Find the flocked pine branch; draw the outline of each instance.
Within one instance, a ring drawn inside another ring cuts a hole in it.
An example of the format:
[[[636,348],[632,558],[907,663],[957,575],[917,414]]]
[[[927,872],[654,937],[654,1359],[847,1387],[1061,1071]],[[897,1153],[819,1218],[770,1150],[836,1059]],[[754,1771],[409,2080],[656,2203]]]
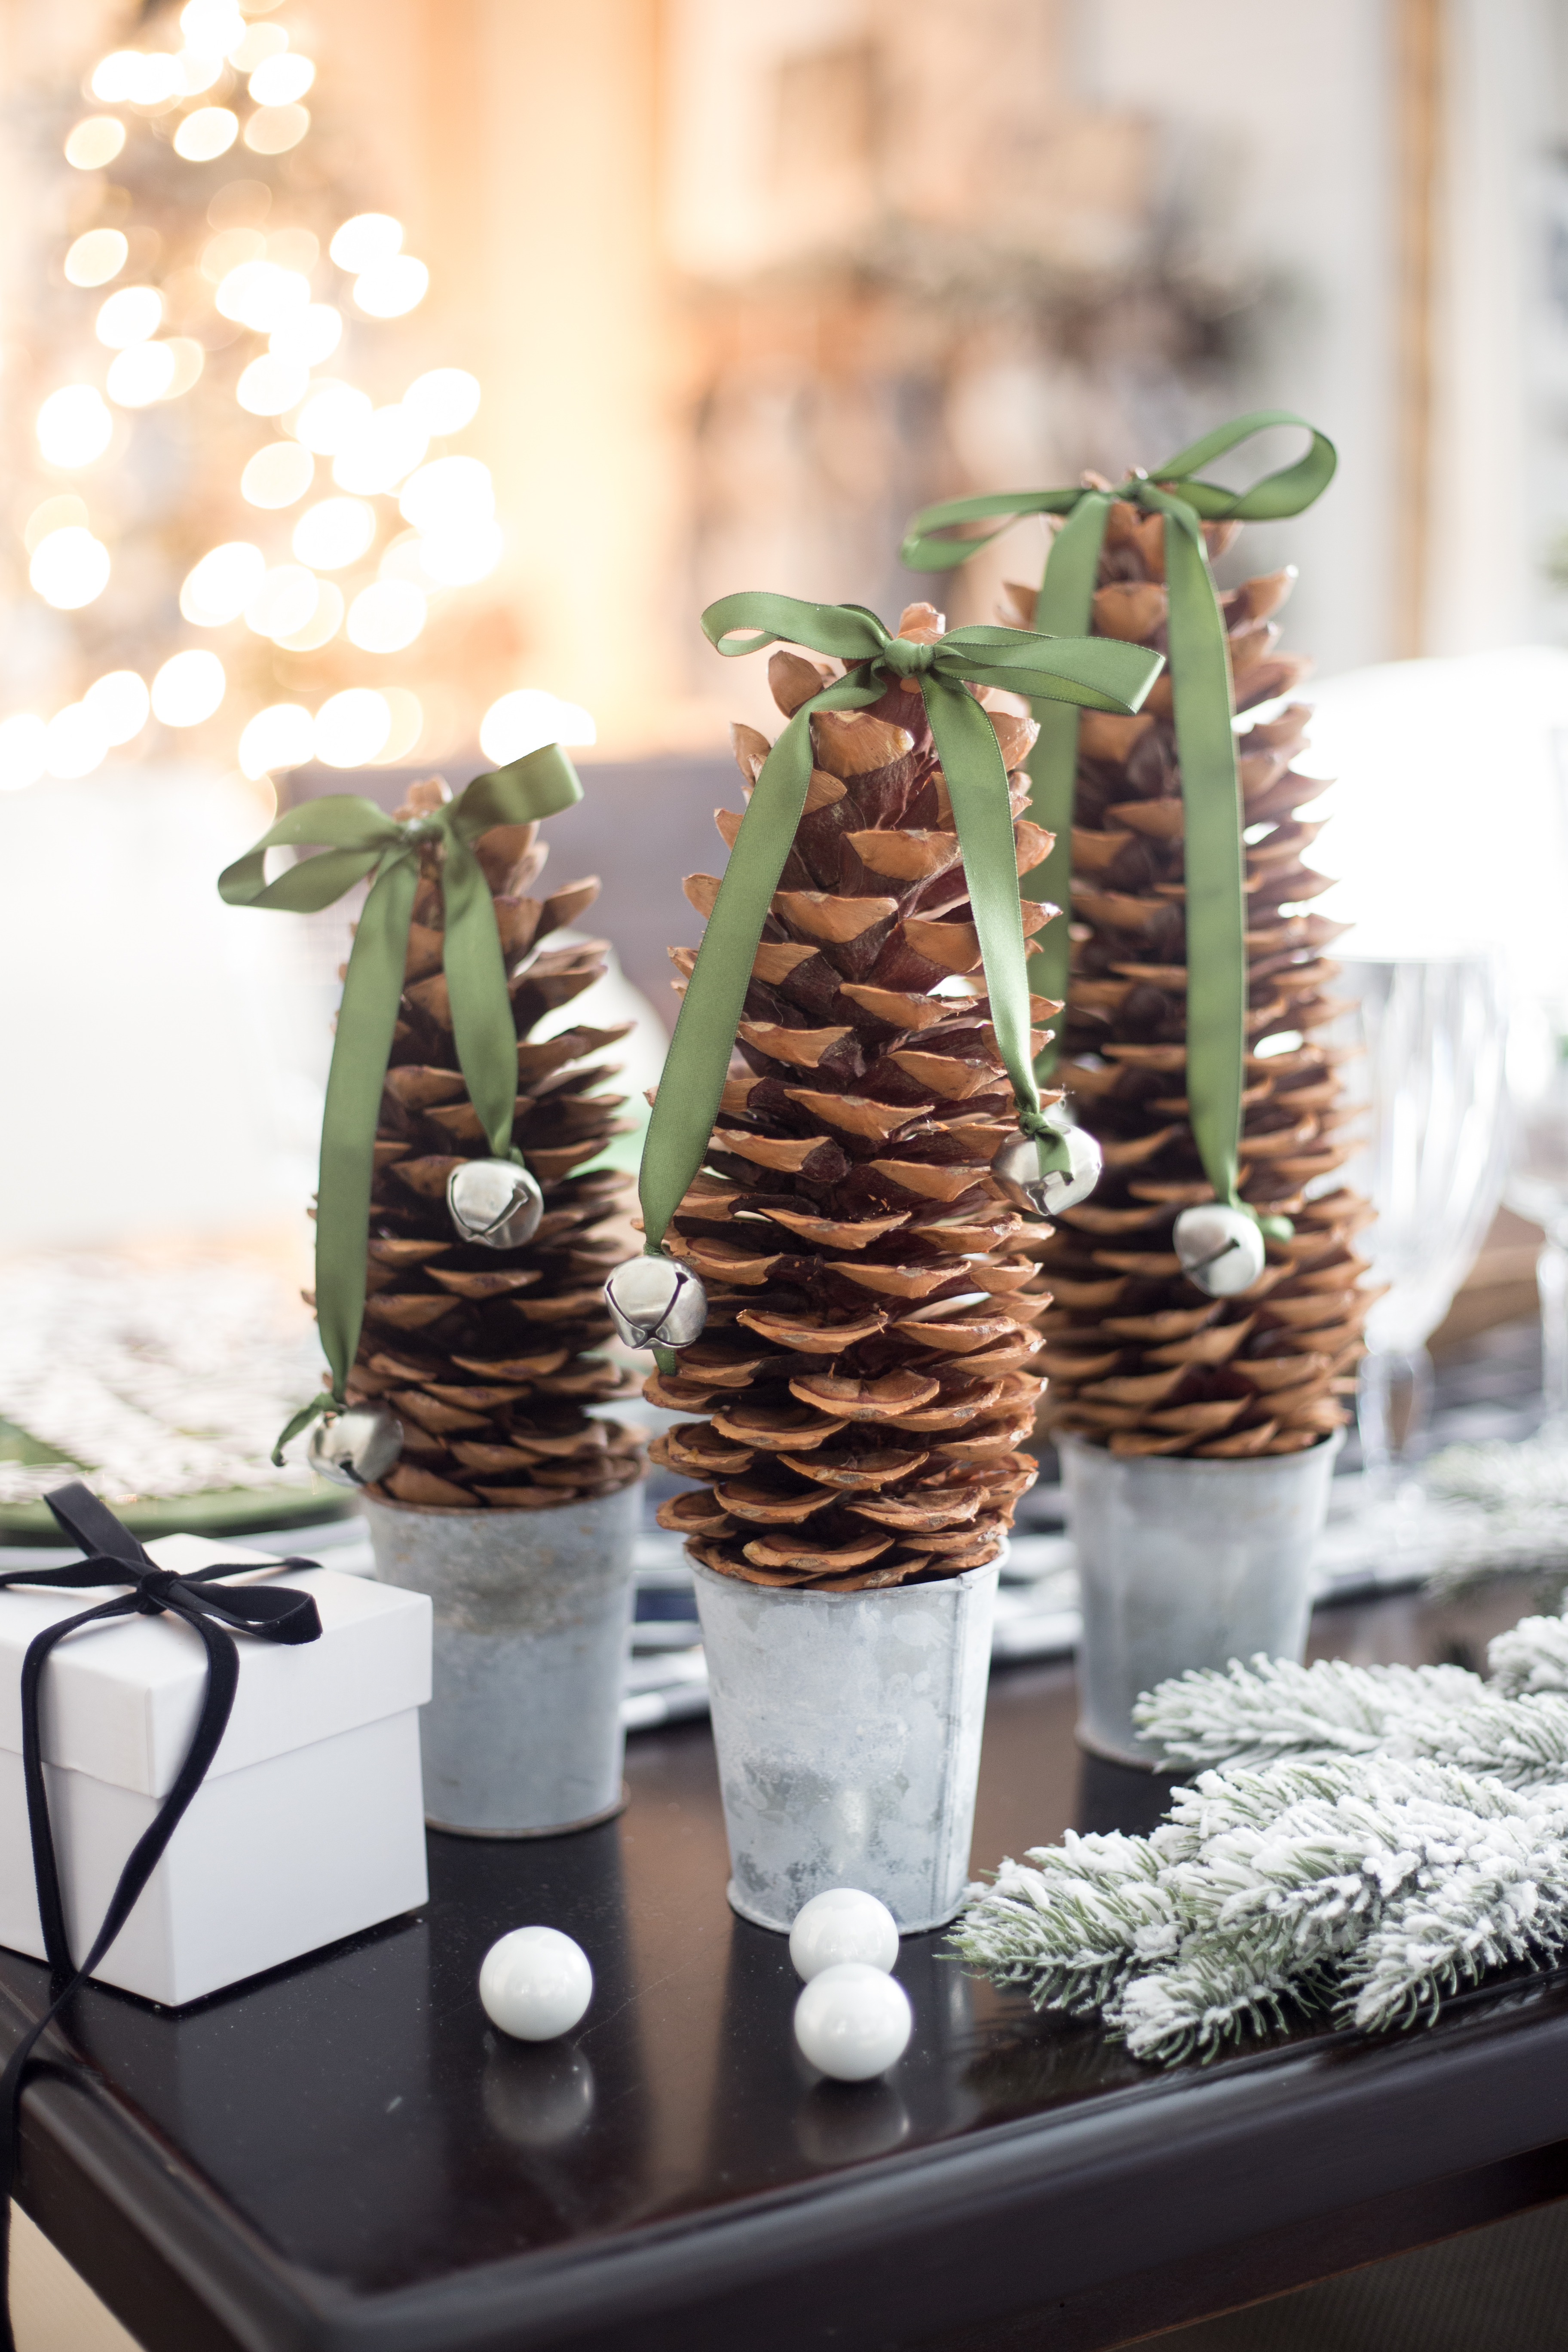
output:
[[[1072,1838],[1004,1866],[992,1887],[976,1891],[953,1938],[960,1956],[997,1981],[1024,1988],[1037,2007],[1098,2012],[1136,2056],[1163,2062],[1215,2053],[1232,2041],[1318,2010],[1368,2030],[1428,2019],[1449,1993],[1507,1964],[1554,1962],[1568,1945],[1568,1623],[1536,1617],[1492,1643],[1490,1683],[1454,1668],[1300,1667],[1264,1659],[1167,1683],[1141,1703],[1141,1722],[1173,1760],[1226,1759],[1176,1794],[1167,1819],[1149,1838]]]

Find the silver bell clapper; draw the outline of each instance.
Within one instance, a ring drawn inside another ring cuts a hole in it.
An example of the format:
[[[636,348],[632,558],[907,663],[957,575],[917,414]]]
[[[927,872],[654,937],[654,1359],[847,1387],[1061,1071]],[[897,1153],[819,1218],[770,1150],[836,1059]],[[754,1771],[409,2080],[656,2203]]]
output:
[[[544,1211],[543,1194],[532,1175],[519,1162],[492,1159],[467,1160],[452,1171],[447,1188],[447,1209],[458,1235],[467,1242],[499,1250],[520,1248],[531,1239],[538,1229]]]
[[[378,1483],[395,1464],[403,1450],[403,1429],[396,1416],[384,1404],[367,1403],[327,1410],[312,1425],[306,1455],[312,1470],[333,1484],[356,1488]]]
[[[1176,1219],[1172,1241],[1185,1276],[1198,1288],[1215,1298],[1234,1297],[1250,1288],[1265,1270],[1265,1236],[1257,1220],[1246,1211],[1215,1202],[1185,1209]]]
[[[604,1296],[618,1335],[626,1346],[678,1349],[693,1343],[705,1327],[708,1310],[707,1295],[699,1276],[668,1257],[645,1254],[624,1263],[613,1272],[605,1286]]]
[[[1055,1215],[1086,1199],[1097,1185],[1103,1160],[1098,1141],[1085,1129],[1075,1126],[1060,1128],[1053,1126],[1038,1139],[1022,1130],[1000,1148],[990,1163],[991,1174],[1006,1196],[1021,1208],[1041,1215]],[[1067,1165],[1040,1171],[1040,1143],[1066,1149]]]

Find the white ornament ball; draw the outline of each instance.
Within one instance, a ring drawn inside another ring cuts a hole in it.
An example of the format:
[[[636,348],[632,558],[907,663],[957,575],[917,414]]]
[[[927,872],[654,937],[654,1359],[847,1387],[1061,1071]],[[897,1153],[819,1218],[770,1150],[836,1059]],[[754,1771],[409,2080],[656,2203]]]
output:
[[[1210,1297],[1228,1297],[1247,1290],[1265,1269],[1265,1241],[1257,1221],[1244,1211],[1215,1202],[1187,1208],[1176,1218],[1173,1239],[1175,1252],[1189,1280]]]
[[[580,1946],[566,1934],[546,1926],[530,1926],[500,1937],[486,1955],[479,1974],[479,1996],[486,2013],[497,2029],[528,2042],[549,2041],[571,2030],[586,2012],[594,1989],[590,1964]]]
[[[912,2013],[907,1995],[894,1978],[877,1968],[857,1961],[828,1966],[806,1984],[795,2006],[794,2026],[796,2042],[806,2059],[828,2077],[856,2083],[879,2075],[901,2055],[911,2035]]]
[[[831,1966],[856,1962],[885,1972],[892,1970],[899,1956],[899,1930],[891,1913],[879,1899],[859,1890],[846,1887],[827,1889],[806,1903],[796,1916],[789,1937],[790,1957],[799,1977],[808,1983]]]

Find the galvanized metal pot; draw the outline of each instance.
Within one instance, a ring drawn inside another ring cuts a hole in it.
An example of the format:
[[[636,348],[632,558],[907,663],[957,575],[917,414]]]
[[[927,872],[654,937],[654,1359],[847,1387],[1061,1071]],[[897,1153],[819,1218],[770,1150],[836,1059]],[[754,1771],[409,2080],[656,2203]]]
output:
[[[845,1593],[763,1588],[693,1566],[731,1866],[728,1900],[745,1919],[784,1933],[805,1901],[831,1886],[851,1885],[879,1897],[906,1934],[943,1926],[960,1908],[965,1886],[986,1691],[997,1568],[994,1563],[936,1583]]]
[[[635,1485],[613,1495],[540,1511],[426,1508],[362,1497],[381,1579],[432,1596],[435,1612],[434,1691],[420,1722],[426,1817],[433,1826],[473,1835],[523,1838],[585,1827],[614,1814],[623,1803],[621,1701],[639,1494]]]
[[[1311,1560],[1327,1509],[1330,1478],[1342,1439],[1338,1434],[1300,1454],[1243,1461],[1115,1455],[1069,1436],[1058,1440],[1080,1584],[1082,1633],[1078,1657],[1080,1745],[1116,1761],[1148,1766],[1153,1759],[1133,1727],[1131,1707],[1141,1694],[1190,1668],[1215,1667],[1259,1653],[1300,1659],[1310,1614]]]

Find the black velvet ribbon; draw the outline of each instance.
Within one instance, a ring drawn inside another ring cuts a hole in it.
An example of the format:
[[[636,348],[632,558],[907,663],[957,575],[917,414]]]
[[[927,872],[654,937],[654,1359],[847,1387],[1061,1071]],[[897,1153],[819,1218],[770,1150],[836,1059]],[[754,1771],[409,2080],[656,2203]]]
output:
[[[102,1958],[120,1933],[213,1763],[230,1716],[240,1673],[236,1633],[290,1645],[317,1640],[322,1629],[312,1596],[258,1583],[223,1584],[217,1579],[255,1574],[255,1563],[223,1563],[183,1576],[161,1570],[108,1507],[80,1482],[71,1482],[44,1496],[64,1533],[88,1556],[65,1567],[0,1574],[0,1589],[128,1587],[123,1594],[51,1624],[35,1637],[25,1654],[21,1681],[24,1774],[37,1902],[47,1956],[58,1990],[48,2009],[23,2036],[0,2074],[0,2352],[16,2352],[9,2317],[8,2271],[10,2205],[19,2133],[21,2092],[41,2035]],[[192,1625],[206,1652],[205,1688],[192,1742],[172,1787],[125,1864],[99,1930],[79,1966],[71,1959],[45,1779],[40,1731],[40,1695],[44,1666],[55,1645],[84,1626],[123,1616],[166,1612]],[[291,1556],[279,1565],[299,1570],[319,1563]]]

